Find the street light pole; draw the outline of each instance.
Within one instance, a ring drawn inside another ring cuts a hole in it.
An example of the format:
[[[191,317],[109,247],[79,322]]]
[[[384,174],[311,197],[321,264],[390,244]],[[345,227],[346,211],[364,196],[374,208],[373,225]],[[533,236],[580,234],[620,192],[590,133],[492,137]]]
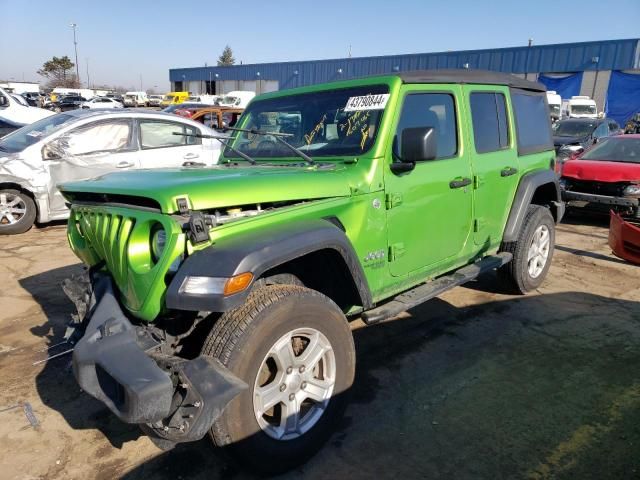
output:
[[[77,24],[75,23],[71,23],[70,26],[71,26],[73,30],[74,40],[75,60],[76,68],[77,80],[81,87],[81,85],[79,71],[78,58],[77,47],[76,30]]]

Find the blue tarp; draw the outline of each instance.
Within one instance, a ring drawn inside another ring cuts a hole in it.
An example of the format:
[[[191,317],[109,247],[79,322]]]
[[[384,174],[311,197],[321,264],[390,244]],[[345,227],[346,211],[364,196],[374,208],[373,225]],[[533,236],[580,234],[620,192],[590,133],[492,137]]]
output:
[[[569,99],[573,96],[579,95],[582,82],[583,73],[581,72],[561,77],[552,77],[541,74],[538,77],[538,81],[546,86],[548,90],[552,90],[561,96],[562,99]]]
[[[640,74],[629,74],[618,71],[612,71],[607,93],[607,97],[605,109],[606,116],[612,118],[617,121],[619,125],[623,126],[632,115],[640,111]]]

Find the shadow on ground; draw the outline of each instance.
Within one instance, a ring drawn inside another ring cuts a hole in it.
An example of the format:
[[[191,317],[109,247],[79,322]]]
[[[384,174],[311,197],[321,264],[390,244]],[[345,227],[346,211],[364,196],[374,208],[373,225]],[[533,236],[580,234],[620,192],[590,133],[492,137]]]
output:
[[[460,308],[438,298],[412,310],[407,318],[356,330],[357,374],[346,416],[329,442],[311,461],[282,478],[418,478],[638,478],[640,470],[640,385],[637,372],[640,367],[640,303],[575,292],[519,297]],[[37,389],[45,404],[61,413],[73,429],[99,429],[116,448],[139,435],[136,427],[122,424],[97,402],[79,391],[70,372],[60,373],[67,360],[51,361],[37,378]],[[239,470],[205,440],[163,453],[123,474],[126,479],[245,478],[249,475]],[[21,281],[48,313],[51,302],[61,305],[61,300],[42,296],[39,286],[70,273],[63,268]],[[58,320],[33,329],[33,333],[57,341],[64,327]],[[481,282],[470,287],[480,289]]]

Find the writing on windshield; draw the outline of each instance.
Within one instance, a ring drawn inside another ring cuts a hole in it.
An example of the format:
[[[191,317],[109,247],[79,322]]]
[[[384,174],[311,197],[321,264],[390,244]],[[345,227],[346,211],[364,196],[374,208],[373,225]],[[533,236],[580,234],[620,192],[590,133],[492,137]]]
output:
[[[278,134],[286,134],[284,138],[289,144],[313,157],[361,155],[369,150],[374,144],[381,119],[386,105],[386,101],[380,101],[380,95],[388,93],[388,85],[372,85],[285,96],[269,99],[254,101],[243,114],[240,127]],[[256,135],[249,132],[238,132],[233,138],[232,147],[254,158],[292,158],[292,151],[272,136],[267,135]],[[224,155],[231,158],[238,155],[227,148]],[[370,96],[378,101],[374,102],[366,101]]]

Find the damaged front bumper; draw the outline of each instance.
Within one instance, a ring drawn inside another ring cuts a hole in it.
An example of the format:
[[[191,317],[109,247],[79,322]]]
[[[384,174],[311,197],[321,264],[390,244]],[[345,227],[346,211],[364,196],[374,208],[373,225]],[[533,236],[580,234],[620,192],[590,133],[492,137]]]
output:
[[[562,198],[564,201],[569,203],[574,202],[581,202],[584,204],[595,204],[613,206],[634,208],[638,208],[639,204],[639,200],[637,198],[612,196],[586,193],[564,190],[562,193]]]
[[[91,280],[91,297],[88,311],[82,323],[84,330],[82,337],[76,343],[73,354],[73,369],[75,377],[83,390],[102,402],[119,418],[125,422],[145,425],[144,431],[162,442],[164,447],[171,443],[194,441],[202,438],[229,402],[248,386],[236,377],[217,360],[207,356],[202,356],[189,360],[161,353],[161,341],[151,334],[148,328],[133,325],[122,311],[115,295],[111,277],[103,273],[93,273]]]

